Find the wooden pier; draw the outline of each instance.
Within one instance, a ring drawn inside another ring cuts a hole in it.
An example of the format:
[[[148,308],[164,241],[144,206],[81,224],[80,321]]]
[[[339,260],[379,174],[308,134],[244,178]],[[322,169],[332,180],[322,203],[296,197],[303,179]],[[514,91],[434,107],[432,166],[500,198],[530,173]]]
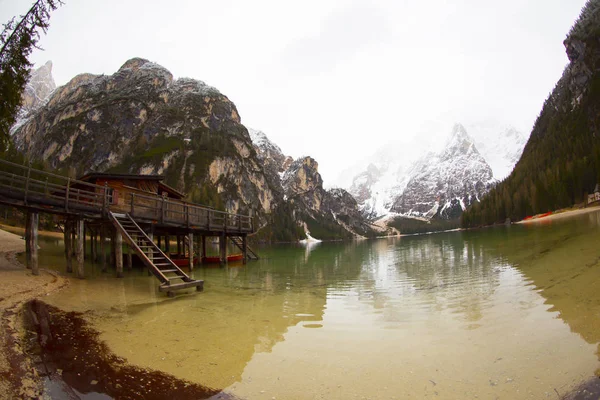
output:
[[[0,159],[0,203],[24,210],[27,214],[26,231],[27,265],[35,276],[39,273],[37,244],[39,213],[58,215],[63,227],[67,273],[73,272],[78,278],[84,278],[85,237],[90,236],[92,261],[101,263],[102,271],[106,271],[109,263],[115,266],[117,278],[123,276],[123,240],[127,246],[127,267],[132,268],[132,253],[136,254],[150,273],[160,281],[159,290],[172,295],[177,290],[193,287],[202,291],[203,281],[191,279],[178,264],[188,264],[191,272],[197,262],[206,258],[206,237],[219,237],[219,259],[221,264],[227,263],[227,246],[228,240],[241,250],[244,264],[248,259],[258,259],[258,255],[247,244],[247,236],[256,232],[252,216],[224,212],[182,200],[183,194],[162,183],[162,177],[154,175],[105,174],[89,174],[79,179],[72,179]],[[176,238],[178,259],[172,259],[170,246],[172,237]],[[110,240],[110,262],[107,258],[106,240]],[[180,260],[185,253],[187,260]]]

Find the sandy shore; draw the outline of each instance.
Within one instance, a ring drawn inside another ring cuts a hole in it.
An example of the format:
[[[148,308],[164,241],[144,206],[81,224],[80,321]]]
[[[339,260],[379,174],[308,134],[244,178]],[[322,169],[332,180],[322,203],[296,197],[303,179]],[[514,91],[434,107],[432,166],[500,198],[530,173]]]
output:
[[[549,215],[541,217],[535,216],[533,218],[516,222],[516,224],[522,224],[539,223],[562,219],[584,214],[600,211],[600,206],[597,205],[592,207],[577,209],[563,210],[559,210]]]
[[[41,269],[39,276],[34,276],[20,263],[16,259],[16,254],[25,251],[25,241],[18,235],[0,230],[0,295],[0,316],[2,329],[0,333],[0,399],[37,398],[40,394],[39,381],[32,362],[26,355],[23,349],[24,330],[23,323],[23,305],[29,300],[47,295],[52,292],[61,289],[69,282],[53,272]]]

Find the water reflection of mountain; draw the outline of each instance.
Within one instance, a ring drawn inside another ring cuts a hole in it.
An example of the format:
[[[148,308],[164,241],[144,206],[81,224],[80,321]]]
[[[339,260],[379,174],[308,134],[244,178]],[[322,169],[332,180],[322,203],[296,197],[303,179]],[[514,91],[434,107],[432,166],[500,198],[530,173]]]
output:
[[[383,310],[386,321],[393,322],[406,320],[407,303],[411,303],[413,309],[422,310],[422,314],[430,315],[447,310],[460,316],[469,324],[480,319],[490,297],[499,283],[499,276],[503,263],[483,248],[481,244],[465,241],[461,233],[405,237],[398,239],[380,240],[372,245],[362,262],[360,296],[365,301],[372,301],[374,307]]]

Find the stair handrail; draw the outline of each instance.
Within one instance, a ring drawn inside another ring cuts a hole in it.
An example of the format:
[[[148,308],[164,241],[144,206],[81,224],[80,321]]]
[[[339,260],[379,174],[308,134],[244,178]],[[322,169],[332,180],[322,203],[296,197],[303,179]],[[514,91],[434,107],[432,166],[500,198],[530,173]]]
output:
[[[130,215],[126,212],[126,216],[136,227],[142,234],[153,246],[157,250],[158,250],[161,255],[167,259],[170,264],[184,277],[184,281],[189,282],[187,281],[193,280],[189,276],[174,263],[169,256],[168,256],[155,244],[153,240],[149,238],[145,232]],[[160,271],[159,267],[156,269]]]
[[[129,243],[129,244],[138,249],[139,253],[143,255],[144,259],[154,267],[154,272],[159,274],[158,278],[163,282],[160,283],[168,283],[169,279],[163,274],[145,254],[126,231],[116,217],[113,212],[109,212],[109,217],[119,226],[121,231],[124,235]],[[139,228],[136,223],[137,228]],[[144,231],[140,229],[142,232]]]

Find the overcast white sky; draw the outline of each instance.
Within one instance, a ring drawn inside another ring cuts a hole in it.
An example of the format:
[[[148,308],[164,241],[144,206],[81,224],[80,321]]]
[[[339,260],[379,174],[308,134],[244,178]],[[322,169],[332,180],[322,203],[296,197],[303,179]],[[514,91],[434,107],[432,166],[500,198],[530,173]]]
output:
[[[442,0],[348,1],[316,0],[291,1],[277,0],[144,1],[122,0],[65,0],[65,5],[51,15],[49,32],[40,42],[45,51],[35,51],[32,57],[38,65],[52,59],[55,80],[60,86],[81,72],[112,74],[131,57],[142,57],[163,65],[177,77],[193,77],[216,87],[236,104],[245,126],[264,131],[287,154],[294,156],[310,155],[319,162],[321,174],[326,182],[356,160],[372,153],[385,142],[422,135],[441,137],[448,135],[454,122],[470,123],[492,119],[510,124],[528,133],[543,103],[568,62],[562,42],[586,0]],[[0,0],[0,20],[5,23],[11,16],[24,13],[34,0]]]

